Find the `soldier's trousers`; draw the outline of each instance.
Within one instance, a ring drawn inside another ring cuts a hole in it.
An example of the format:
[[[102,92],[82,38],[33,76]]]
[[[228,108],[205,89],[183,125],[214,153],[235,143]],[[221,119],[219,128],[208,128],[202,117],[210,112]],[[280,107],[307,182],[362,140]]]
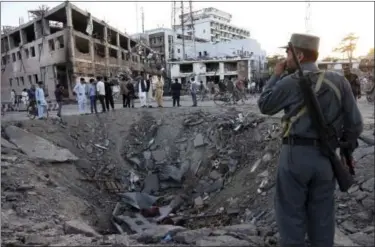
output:
[[[275,202],[276,218],[280,239],[280,246],[305,246],[305,237],[307,233],[311,246],[324,247],[328,247],[333,246],[335,223],[334,216],[334,199],[335,181],[332,169],[328,159],[321,154],[318,148],[310,146],[295,146],[283,145],[281,151],[277,176]]]

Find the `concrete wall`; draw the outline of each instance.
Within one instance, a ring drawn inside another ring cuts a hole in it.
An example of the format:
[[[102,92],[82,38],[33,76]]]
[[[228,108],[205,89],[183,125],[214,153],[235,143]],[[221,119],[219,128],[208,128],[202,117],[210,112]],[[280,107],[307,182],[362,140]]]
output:
[[[31,84],[36,84],[35,74],[39,80],[37,81],[43,80],[51,96],[51,92],[54,90],[54,86],[56,82],[54,78],[53,65],[67,62],[66,61],[67,34],[66,30],[62,30],[44,38],[40,38],[32,42],[25,44],[21,47],[15,48],[6,53],[2,53],[2,57],[9,55],[10,61],[5,65],[3,65],[4,70],[1,76],[1,101],[8,101],[10,98],[10,93],[11,89],[15,89],[18,94],[25,88],[29,88]],[[58,45],[57,38],[62,36],[64,37],[64,48],[60,48]],[[55,50],[51,52],[49,45],[50,40],[55,41]],[[31,50],[32,46],[35,50],[35,55],[33,58],[32,55]],[[17,57],[17,52],[21,52],[22,60]],[[16,61],[13,63],[12,54],[16,54]],[[29,56],[27,59],[25,49],[28,49]],[[12,79],[12,85],[10,85],[10,79]],[[19,82],[17,84],[17,77]]]

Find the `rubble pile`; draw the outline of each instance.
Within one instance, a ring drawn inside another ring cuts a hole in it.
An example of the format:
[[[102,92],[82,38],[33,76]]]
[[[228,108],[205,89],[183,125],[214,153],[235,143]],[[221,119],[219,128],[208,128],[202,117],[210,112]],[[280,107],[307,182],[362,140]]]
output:
[[[113,213],[113,223],[120,233],[135,233],[140,234],[147,229],[160,225],[177,226],[192,229],[197,229],[209,227],[223,227],[235,224],[243,224],[251,226],[257,239],[256,243],[276,234],[272,229],[272,207],[268,202],[272,200],[276,160],[280,144],[278,140],[279,132],[278,124],[267,122],[264,118],[254,114],[245,114],[232,110],[219,114],[211,114],[207,112],[198,111],[184,116],[180,123],[180,129],[176,130],[168,129],[162,121],[158,121],[146,115],[137,123],[133,125],[124,145],[124,158],[134,166],[129,179],[129,192],[120,194],[121,199]],[[259,220],[264,226],[271,225],[261,236],[255,225]],[[134,223],[138,221],[143,223],[139,225]],[[184,242],[189,245],[196,242]],[[169,241],[175,241],[172,237]]]
[[[72,245],[108,245],[112,244],[131,245],[186,245],[209,246],[233,245],[240,246],[277,246],[278,234],[274,218],[273,197],[276,171],[280,145],[280,127],[277,120],[231,109],[226,112],[200,111],[172,113],[142,112],[131,119],[113,115],[113,121],[95,121],[91,116],[70,120],[65,124],[53,122],[25,122],[17,127],[12,125],[2,127],[2,241],[3,245],[14,244],[67,246]],[[360,141],[360,146],[353,155],[356,161],[356,185],[347,193],[337,192],[337,215],[336,244],[341,246],[374,245],[374,148]],[[37,140],[38,147],[34,147],[33,140]]]

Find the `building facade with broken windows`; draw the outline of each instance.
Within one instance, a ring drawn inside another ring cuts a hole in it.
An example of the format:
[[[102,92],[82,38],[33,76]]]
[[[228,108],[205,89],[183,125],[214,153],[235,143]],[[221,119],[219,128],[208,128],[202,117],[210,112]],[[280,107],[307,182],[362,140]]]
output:
[[[158,65],[156,59],[146,59],[151,49],[145,45],[141,45],[135,40],[88,13],[68,2],[64,2],[56,7],[46,11],[29,22],[5,32],[1,37],[2,66],[1,83],[1,95],[3,103],[10,99],[10,92],[13,88],[18,93],[39,81],[44,81],[46,93],[52,101],[54,97],[54,90],[57,83],[63,84],[65,88],[65,97],[74,99],[72,89],[77,80],[81,77],[89,78],[100,75],[114,76],[122,72],[137,74],[141,71],[151,74],[156,74]]]
[[[180,61],[173,61],[168,62],[171,70],[171,76],[174,80],[176,78],[180,83],[185,84],[193,77],[199,82],[202,81],[206,85],[207,82],[210,81],[218,82],[220,80],[227,79],[231,80],[233,78],[248,79],[252,79],[251,64],[251,60],[248,58],[231,58],[233,59],[209,60]]]

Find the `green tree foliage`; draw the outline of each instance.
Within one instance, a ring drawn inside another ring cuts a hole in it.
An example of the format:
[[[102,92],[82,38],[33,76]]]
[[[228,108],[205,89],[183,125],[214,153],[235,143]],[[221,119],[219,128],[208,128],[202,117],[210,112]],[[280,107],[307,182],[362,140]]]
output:
[[[356,49],[358,38],[360,38],[353,33],[350,33],[344,37],[341,41],[339,45],[332,51],[336,52],[341,53],[346,55],[349,60],[349,64],[352,65],[353,53]]]

